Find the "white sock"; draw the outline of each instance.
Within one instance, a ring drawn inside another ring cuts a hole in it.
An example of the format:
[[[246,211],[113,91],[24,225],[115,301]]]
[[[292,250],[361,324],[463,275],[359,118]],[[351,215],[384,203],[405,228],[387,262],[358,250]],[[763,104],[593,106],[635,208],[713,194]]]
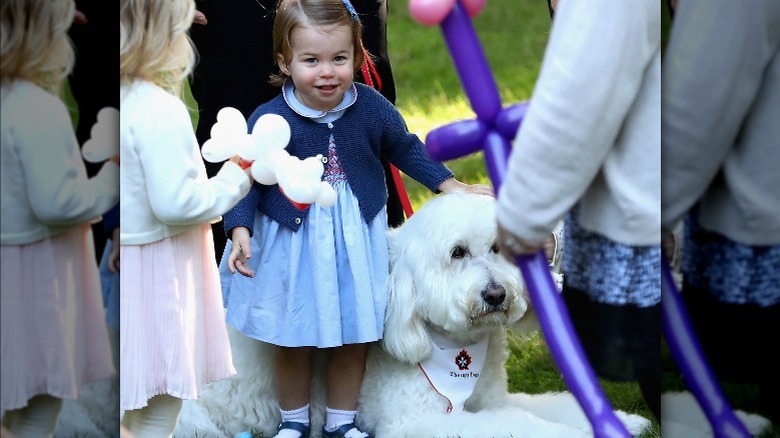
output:
[[[16,437],[52,437],[57,424],[62,405],[62,400],[52,396],[44,394],[32,397],[28,402],[27,406],[23,408],[5,412],[2,422],[6,429]]]
[[[293,410],[287,411],[280,409],[282,420],[282,422],[294,422],[301,423],[307,426],[310,424],[309,415],[309,403],[304,406]],[[275,436],[277,438],[297,438],[301,437],[301,433],[294,430],[286,429],[278,432]]]
[[[356,416],[356,411],[339,410],[326,407],[326,430],[330,432],[335,430],[344,425],[348,424],[353,423]]]
[[[125,411],[121,423],[134,437],[155,438],[167,438],[171,437],[177,423],[179,414],[182,406],[182,400],[178,398],[165,394],[152,397],[145,408]]]

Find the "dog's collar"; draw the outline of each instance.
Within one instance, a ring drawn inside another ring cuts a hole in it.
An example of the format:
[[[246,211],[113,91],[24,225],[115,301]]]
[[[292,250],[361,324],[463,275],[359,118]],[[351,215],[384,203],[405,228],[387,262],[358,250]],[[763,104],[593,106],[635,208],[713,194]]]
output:
[[[465,402],[471,397],[486,360],[489,335],[470,346],[453,348],[439,348],[431,338],[432,354],[425,360],[417,364],[434,390],[448,401],[447,413],[463,411]]]

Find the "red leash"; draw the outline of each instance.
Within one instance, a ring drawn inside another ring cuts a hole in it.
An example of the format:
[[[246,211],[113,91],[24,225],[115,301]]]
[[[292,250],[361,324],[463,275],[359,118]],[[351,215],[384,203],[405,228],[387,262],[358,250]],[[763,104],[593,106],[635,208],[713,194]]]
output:
[[[400,172],[393,164],[388,163],[393,180],[403,209],[407,219],[413,215],[413,209],[402,179]],[[361,68],[361,72],[365,83],[381,92],[382,86],[382,82],[375,65],[370,56],[364,47],[365,61]]]

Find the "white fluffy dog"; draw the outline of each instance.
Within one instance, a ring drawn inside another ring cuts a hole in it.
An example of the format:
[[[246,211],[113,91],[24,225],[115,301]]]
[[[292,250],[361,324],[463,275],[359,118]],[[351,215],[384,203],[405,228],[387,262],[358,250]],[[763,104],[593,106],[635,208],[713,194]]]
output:
[[[565,437],[592,436],[591,426],[571,393],[513,394],[508,393],[505,366],[508,355],[506,328],[525,334],[537,328],[518,269],[498,255],[496,245],[495,199],[485,196],[455,194],[436,196],[399,228],[388,232],[391,261],[388,310],[386,315],[384,339],[370,349],[358,409],[357,426],[380,437]],[[185,401],[175,437],[209,436],[230,437],[245,430],[272,436],[280,420],[273,382],[271,346],[246,337],[229,327],[237,376],[211,384],[203,391],[198,401]],[[314,358],[311,403],[312,437],[320,437],[325,411],[324,356],[327,350],[318,350]],[[617,412],[632,434],[637,434],[650,425],[646,418]]]

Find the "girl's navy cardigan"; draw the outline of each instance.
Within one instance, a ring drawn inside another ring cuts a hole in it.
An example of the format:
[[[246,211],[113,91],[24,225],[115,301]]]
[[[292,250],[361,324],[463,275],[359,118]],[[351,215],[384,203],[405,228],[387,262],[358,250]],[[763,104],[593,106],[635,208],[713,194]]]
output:
[[[260,115],[271,113],[283,116],[290,126],[291,138],[286,150],[291,155],[302,159],[320,154],[328,156],[329,135],[333,135],[339,158],[351,189],[357,198],[362,215],[366,223],[370,223],[387,202],[388,196],[380,157],[390,162],[403,172],[436,193],[439,184],[454,174],[442,164],[434,161],[428,156],[423,143],[415,134],[410,133],[400,113],[391,103],[373,88],[357,83],[358,98],[339,119],[331,123],[318,123],[293,111],[287,104],[281,94],[269,102],[259,106],[247,121],[250,133]],[[277,185],[267,186],[255,182],[250,191],[238,204],[223,216],[225,232],[230,238],[232,229],[238,226],[246,227],[253,234],[253,223],[256,210],[295,232],[305,220],[307,211],[298,210],[280,191]]]

